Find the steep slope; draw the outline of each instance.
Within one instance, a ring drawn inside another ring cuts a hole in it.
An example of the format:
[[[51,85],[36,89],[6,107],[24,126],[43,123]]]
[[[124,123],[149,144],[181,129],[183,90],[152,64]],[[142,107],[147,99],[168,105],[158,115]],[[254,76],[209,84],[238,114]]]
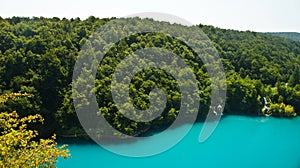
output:
[[[22,116],[30,114],[39,113],[45,118],[45,124],[39,127],[43,136],[48,136],[55,132],[61,134],[81,134],[82,130],[73,105],[71,81],[75,62],[82,47],[91,34],[111,19],[99,19],[92,16],[85,20],[76,19],[42,18],[25,18],[15,17],[8,19],[0,19],[0,94],[15,92],[35,94],[35,98],[23,98],[0,105],[1,111],[17,111]],[[248,32],[221,29],[210,26],[199,25],[212,41],[219,53],[226,71],[227,79],[227,99],[224,114],[238,113],[246,115],[254,115],[263,114],[279,116],[295,116],[296,112],[300,115],[300,42],[264,34],[247,31]],[[130,121],[130,126],[117,110],[108,91],[111,83],[109,77],[120,60],[118,49],[122,49],[124,53],[130,53],[137,49],[147,46],[157,46],[169,49],[185,58],[192,61],[191,66],[196,72],[198,83],[200,87],[200,111],[199,119],[203,119],[210,106],[210,91],[211,87],[205,67],[191,50],[177,39],[167,35],[147,33],[131,36],[116,44],[116,48],[109,53],[106,61],[107,65],[99,69],[95,87],[100,94],[97,98],[101,113],[105,113],[110,121],[123,132],[136,135],[136,130],[145,130],[149,127],[164,127],[175,119],[180,107],[180,96],[176,82],[173,78],[162,72],[154,70],[146,70],[138,74],[131,82],[131,96],[137,96],[132,99],[136,106],[145,109],[149,106],[149,90],[158,86],[165,86],[170,95],[169,99],[174,98],[175,102],[171,102],[163,115],[153,123],[142,124]],[[270,100],[263,110],[265,100]],[[99,40],[96,44],[101,46],[103,41]],[[177,30],[181,30],[179,25]]]

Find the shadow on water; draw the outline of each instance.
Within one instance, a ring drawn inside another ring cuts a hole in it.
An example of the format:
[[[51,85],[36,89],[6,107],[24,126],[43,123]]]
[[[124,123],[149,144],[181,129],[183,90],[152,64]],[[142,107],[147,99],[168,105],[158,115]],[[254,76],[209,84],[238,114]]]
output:
[[[283,117],[270,116],[270,117],[254,115],[250,114],[249,115],[234,113],[236,114],[225,114],[221,117],[220,122],[228,117],[235,116],[245,116],[248,118],[244,118],[242,117],[237,120],[249,120],[249,118],[255,120],[256,122],[263,123],[267,122],[272,118],[281,118]],[[61,144],[77,144],[84,145],[97,144],[97,143],[86,135],[86,137],[84,138],[58,138],[58,142]],[[105,145],[116,144],[129,144],[134,143],[137,141],[135,139],[127,138],[122,138],[116,139],[116,136],[102,136],[102,138],[101,143]],[[154,125],[150,127],[147,131],[142,132],[138,135],[134,136],[135,137],[150,137],[154,135],[162,132],[169,128],[170,126],[174,121],[172,123],[162,126],[158,127]],[[198,117],[195,123],[189,123],[185,121],[183,121],[175,126],[175,127],[170,128],[170,130],[173,130],[185,125],[193,124],[202,123],[206,120],[202,117]],[[292,117],[290,118],[285,118],[283,119],[289,120],[293,120],[294,118]]]

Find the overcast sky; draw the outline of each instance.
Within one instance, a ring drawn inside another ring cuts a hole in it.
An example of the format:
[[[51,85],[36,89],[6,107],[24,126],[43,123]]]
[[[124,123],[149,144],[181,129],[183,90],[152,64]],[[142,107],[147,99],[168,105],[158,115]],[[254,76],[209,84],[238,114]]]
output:
[[[36,16],[68,18],[77,17],[84,19],[92,15],[100,18],[107,17],[120,17],[141,12],[161,12],[175,15],[184,19],[194,24],[199,24],[199,23],[217,26],[217,27],[234,29],[239,30],[249,30],[261,32],[300,32],[300,0],[150,0],[146,1],[138,0],[84,0],[80,1],[72,0],[14,0],[0,0],[0,16],[4,18],[15,16],[24,16],[29,17]]]

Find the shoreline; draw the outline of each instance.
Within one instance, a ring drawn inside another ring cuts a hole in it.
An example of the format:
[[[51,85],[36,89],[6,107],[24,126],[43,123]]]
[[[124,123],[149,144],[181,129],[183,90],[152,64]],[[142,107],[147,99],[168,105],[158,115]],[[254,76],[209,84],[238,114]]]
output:
[[[89,143],[97,144],[94,140],[90,138],[88,134],[84,133],[79,134],[67,135],[61,135],[57,134],[57,139],[59,143],[66,142],[68,142],[65,144],[91,144]],[[300,116],[292,117],[273,116],[269,116],[257,115],[251,114],[245,115],[245,113],[234,113],[230,114],[226,113],[221,117],[220,121],[224,118],[232,116],[237,116],[253,118],[267,118],[265,119],[272,118],[276,118],[287,119],[291,120],[299,117]],[[102,136],[103,140],[101,141],[105,144],[114,144],[133,143],[137,141],[131,140],[129,139],[131,138],[127,138],[121,137],[117,143],[114,139],[119,136]],[[169,127],[164,127],[166,128],[160,128],[150,129],[152,128],[147,129],[147,131],[142,133],[134,137],[140,137],[138,136],[145,137],[150,137],[155,134],[163,131]],[[203,123],[205,119],[198,119],[193,123],[183,123],[178,126],[179,127],[173,128],[175,129],[184,125],[189,124],[196,124]],[[207,121],[210,122],[212,121]]]

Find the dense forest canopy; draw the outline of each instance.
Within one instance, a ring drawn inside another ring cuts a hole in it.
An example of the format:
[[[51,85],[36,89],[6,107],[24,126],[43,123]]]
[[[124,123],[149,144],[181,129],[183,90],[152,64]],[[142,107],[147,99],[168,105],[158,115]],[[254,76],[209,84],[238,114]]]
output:
[[[15,93],[24,93],[33,94],[34,98],[26,97],[0,104],[0,110],[5,111],[17,111],[21,117],[31,114],[41,114],[45,119],[45,125],[37,125],[42,136],[48,136],[55,132],[60,136],[84,134],[74,109],[72,95],[72,77],[74,66],[80,51],[89,37],[103,25],[114,18],[108,19],[100,19],[92,16],[85,20],[75,19],[44,18],[40,17],[27,18],[15,17],[6,19],[0,18],[0,94]],[[247,31],[246,32],[216,28],[212,26],[198,25],[211,40],[214,46],[218,51],[226,73],[227,81],[227,98],[224,114],[238,114],[252,115],[295,116],[300,114],[300,42],[264,34]],[[166,126],[173,122],[178,113],[180,94],[175,80],[171,76],[157,69],[146,69],[137,74],[131,82],[130,87],[131,100],[135,106],[141,109],[147,109],[149,105],[149,89],[160,87],[164,88],[167,93],[167,106],[161,117],[157,118],[152,122],[141,123],[127,120],[119,113],[112,101],[109,90],[111,73],[122,57],[118,57],[118,50],[130,53],[140,48],[155,46],[166,48],[186,59],[191,61],[190,65],[194,71],[199,85],[200,106],[198,120],[204,119],[210,107],[210,96],[211,84],[206,69],[201,61],[196,59],[196,55],[185,46],[168,35],[150,33],[131,36],[120,41],[107,55],[103,61],[103,66],[99,66],[95,83],[100,112],[117,129],[130,135],[140,134],[139,130],[147,130]],[[99,132],[100,136],[105,133]]]

